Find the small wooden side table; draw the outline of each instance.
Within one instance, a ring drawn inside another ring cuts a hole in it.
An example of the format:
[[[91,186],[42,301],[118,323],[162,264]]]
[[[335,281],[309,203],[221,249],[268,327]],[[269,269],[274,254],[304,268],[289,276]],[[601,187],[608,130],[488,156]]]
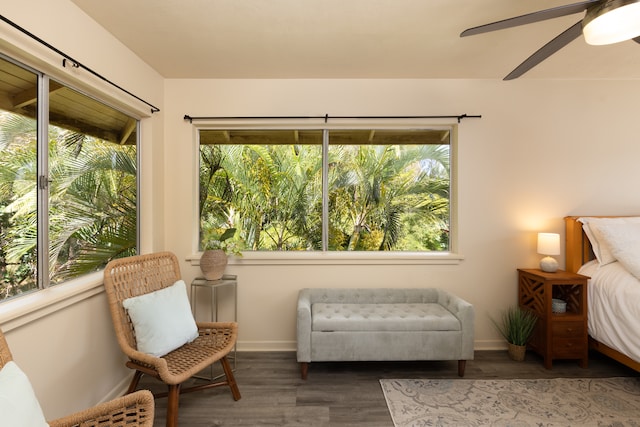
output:
[[[539,318],[532,337],[528,346],[544,358],[544,365],[546,369],[551,369],[553,359],[578,359],[580,367],[587,368],[588,364],[587,287],[587,276],[559,270],[553,273],[548,273],[538,269],[518,269],[518,296],[519,306],[533,311]],[[557,313],[552,311],[552,302],[554,298],[566,301],[566,313]]]

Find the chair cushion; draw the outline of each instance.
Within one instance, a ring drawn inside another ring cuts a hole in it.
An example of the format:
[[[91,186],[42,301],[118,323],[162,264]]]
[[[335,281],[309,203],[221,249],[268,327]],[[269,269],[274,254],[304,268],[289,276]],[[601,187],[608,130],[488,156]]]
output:
[[[319,331],[459,331],[461,327],[459,320],[450,312],[438,303],[361,304],[325,303],[314,303],[312,307],[312,331]]]
[[[15,362],[9,361],[0,371],[0,424],[4,426],[37,427],[49,426],[46,422],[41,408],[28,378]]]
[[[136,334],[137,349],[142,352],[160,357],[185,344],[194,340],[198,337],[198,329],[191,310],[184,280],[179,280],[174,284],[166,288],[146,294],[124,300],[123,305],[130,317]]]

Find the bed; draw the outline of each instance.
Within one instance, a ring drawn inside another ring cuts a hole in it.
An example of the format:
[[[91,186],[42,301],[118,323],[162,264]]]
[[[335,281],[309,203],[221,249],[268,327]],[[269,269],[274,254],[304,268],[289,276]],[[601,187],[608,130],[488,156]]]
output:
[[[566,270],[590,277],[588,288],[588,311],[589,347],[635,370],[640,372],[640,217],[569,216],[565,218],[566,244]]]

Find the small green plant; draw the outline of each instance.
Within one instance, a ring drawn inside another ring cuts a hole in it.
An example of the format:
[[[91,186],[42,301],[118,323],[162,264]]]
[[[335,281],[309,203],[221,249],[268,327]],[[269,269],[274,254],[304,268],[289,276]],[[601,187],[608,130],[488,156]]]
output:
[[[492,322],[503,337],[511,344],[522,346],[526,345],[532,334],[538,319],[535,313],[531,311],[523,309],[519,307],[510,307],[502,313],[501,321],[499,322],[491,318]]]
[[[240,248],[236,242],[232,240],[236,232],[236,228],[228,228],[221,232],[219,230],[209,229],[203,232],[202,247],[203,250],[222,250],[227,254],[232,254],[237,256],[241,256],[241,252]]]

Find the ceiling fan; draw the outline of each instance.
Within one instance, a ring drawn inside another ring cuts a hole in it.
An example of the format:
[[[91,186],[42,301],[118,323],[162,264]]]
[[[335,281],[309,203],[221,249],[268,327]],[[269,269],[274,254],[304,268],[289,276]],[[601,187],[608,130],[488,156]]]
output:
[[[587,43],[594,45],[604,45],[632,39],[640,44],[640,0],[587,0],[580,2],[539,11],[479,26],[467,29],[461,33],[461,37],[470,36],[547,20],[586,11],[585,17],[566,30],[533,54],[506,76],[503,80],[511,80],[519,77],[583,34]]]

